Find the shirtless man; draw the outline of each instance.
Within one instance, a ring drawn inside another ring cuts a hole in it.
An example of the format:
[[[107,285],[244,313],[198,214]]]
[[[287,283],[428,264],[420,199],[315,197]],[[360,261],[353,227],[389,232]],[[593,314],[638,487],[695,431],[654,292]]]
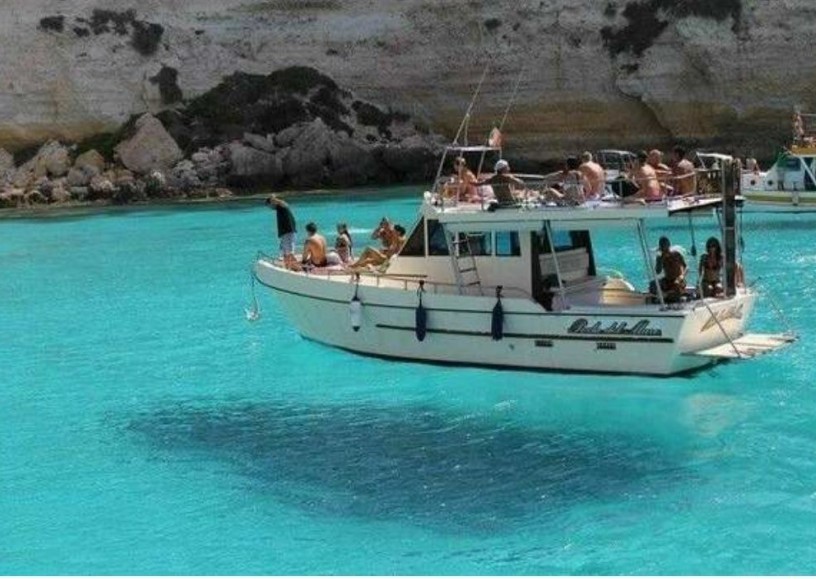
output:
[[[317,267],[323,267],[327,265],[327,244],[325,238],[321,235],[317,233],[317,226],[313,221],[306,225],[307,238],[305,242],[301,261],[305,265],[311,265]]]
[[[505,159],[500,159],[495,165],[495,174],[487,179],[477,182],[477,185],[490,185],[493,189],[494,195],[500,206],[510,206],[516,204],[516,200],[513,189],[524,189],[525,185],[523,181],[511,173],[509,164]]]
[[[661,192],[664,196],[672,194],[672,190],[668,182],[670,179],[672,172],[670,167],[663,163],[663,154],[660,150],[654,149],[648,152],[647,162],[655,171],[661,188]]]
[[[675,195],[680,196],[694,195],[697,189],[696,174],[695,168],[691,162],[685,158],[686,150],[680,146],[674,146],[672,153],[672,172],[675,190]]]
[[[589,152],[584,152],[581,156],[581,163],[578,169],[583,175],[588,183],[588,187],[585,193],[587,199],[598,199],[604,193],[605,183],[605,173],[603,169],[598,163],[593,160],[593,155]]]
[[[644,151],[640,151],[637,156],[631,176],[638,187],[637,192],[629,197],[625,198],[625,201],[643,202],[658,201],[662,200],[662,194],[656,171],[647,161],[649,155]]]

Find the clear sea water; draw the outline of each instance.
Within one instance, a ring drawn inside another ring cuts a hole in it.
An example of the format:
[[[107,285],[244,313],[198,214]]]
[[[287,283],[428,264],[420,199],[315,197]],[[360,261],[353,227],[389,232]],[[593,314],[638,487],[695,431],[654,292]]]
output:
[[[250,324],[243,310],[251,304],[249,267],[257,249],[275,250],[273,215],[256,200],[222,205],[109,209],[0,221],[0,574],[727,574],[816,573],[816,371],[813,367],[816,214],[745,216],[746,267],[749,280],[761,277],[802,337],[791,349],[751,362],[719,365],[693,375],[666,379],[501,371],[400,363],[360,357],[303,340],[283,317],[272,295],[258,291],[263,318]],[[350,222],[359,248],[383,213],[409,226],[416,213],[415,199],[395,189],[386,196],[352,192],[293,200],[300,226],[312,218],[328,230],[341,218]],[[642,285],[643,267],[620,231],[596,238],[601,264],[619,268]],[[782,330],[766,299],[754,321],[757,330]],[[674,243],[690,244],[683,222],[666,223],[651,238],[668,231]],[[698,248],[712,230],[696,230]]]

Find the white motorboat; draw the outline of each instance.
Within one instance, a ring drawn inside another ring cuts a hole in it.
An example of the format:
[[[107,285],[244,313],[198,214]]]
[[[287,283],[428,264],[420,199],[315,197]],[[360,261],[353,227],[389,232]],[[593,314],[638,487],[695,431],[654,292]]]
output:
[[[553,206],[528,193],[509,203],[466,202],[445,196],[446,179],[440,179],[444,158],[434,188],[421,197],[418,219],[401,251],[376,271],[350,271],[337,267],[295,271],[286,268],[280,259],[260,254],[253,267],[255,279],[277,297],[282,309],[301,334],[311,340],[357,353],[405,360],[530,369],[667,375],[694,370],[721,359],[745,359],[781,348],[795,339],[793,333],[748,334],[748,324],[757,299],[756,289],[737,284],[738,253],[734,195],[738,169],[723,172],[727,195],[679,199],[648,205],[595,202],[574,206]],[[654,271],[654,258],[645,236],[649,223],[682,214],[683,219],[711,218],[715,210],[722,211],[724,264],[722,296],[701,298],[694,288],[670,304]],[[641,254],[654,294],[622,278],[602,275],[593,250],[593,233],[610,227],[630,231],[631,249]],[[446,158],[465,154],[479,156],[479,168],[496,147],[447,147]]]
[[[743,169],[741,179],[741,193],[746,202],[746,209],[752,211],[800,212],[816,211],[816,151],[816,134],[807,132],[805,124],[808,119],[816,118],[816,115],[808,115],[795,112],[793,118],[793,141],[790,147],[780,152],[771,167],[766,171],[762,172],[754,159],[747,159]],[[701,163],[709,169],[717,169],[728,156],[711,153],[697,153]]]

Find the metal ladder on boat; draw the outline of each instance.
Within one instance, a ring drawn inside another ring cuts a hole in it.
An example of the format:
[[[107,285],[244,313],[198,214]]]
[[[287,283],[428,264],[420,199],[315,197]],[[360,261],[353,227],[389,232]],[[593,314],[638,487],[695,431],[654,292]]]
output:
[[[448,241],[448,247],[454,273],[459,292],[462,295],[467,294],[470,288],[475,288],[479,295],[484,295],[482,289],[481,282],[470,242],[470,235],[466,233],[449,233],[446,237]]]

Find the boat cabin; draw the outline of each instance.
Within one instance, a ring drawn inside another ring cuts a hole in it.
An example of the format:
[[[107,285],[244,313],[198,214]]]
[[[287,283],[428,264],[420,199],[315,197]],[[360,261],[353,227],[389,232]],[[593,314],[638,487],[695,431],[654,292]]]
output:
[[[655,257],[646,247],[643,219],[656,216],[657,210],[643,207],[623,208],[599,208],[588,214],[587,208],[565,208],[548,212],[548,218],[535,212],[509,208],[492,212],[461,206],[444,210],[427,202],[401,252],[391,260],[387,275],[421,277],[434,283],[434,291],[474,295],[492,296],[500,286],[504,296],[533,299],[548,311],[560,311],[574,305],[590,305],[631,306],[652,303],[656,297],[645,291],[639,291],[622,278],[609,276],[598,271],[592,241],[592,231],[597,228],[622,227],[632,229],[634,251],[641,251],[647,271],[652,272]]]

